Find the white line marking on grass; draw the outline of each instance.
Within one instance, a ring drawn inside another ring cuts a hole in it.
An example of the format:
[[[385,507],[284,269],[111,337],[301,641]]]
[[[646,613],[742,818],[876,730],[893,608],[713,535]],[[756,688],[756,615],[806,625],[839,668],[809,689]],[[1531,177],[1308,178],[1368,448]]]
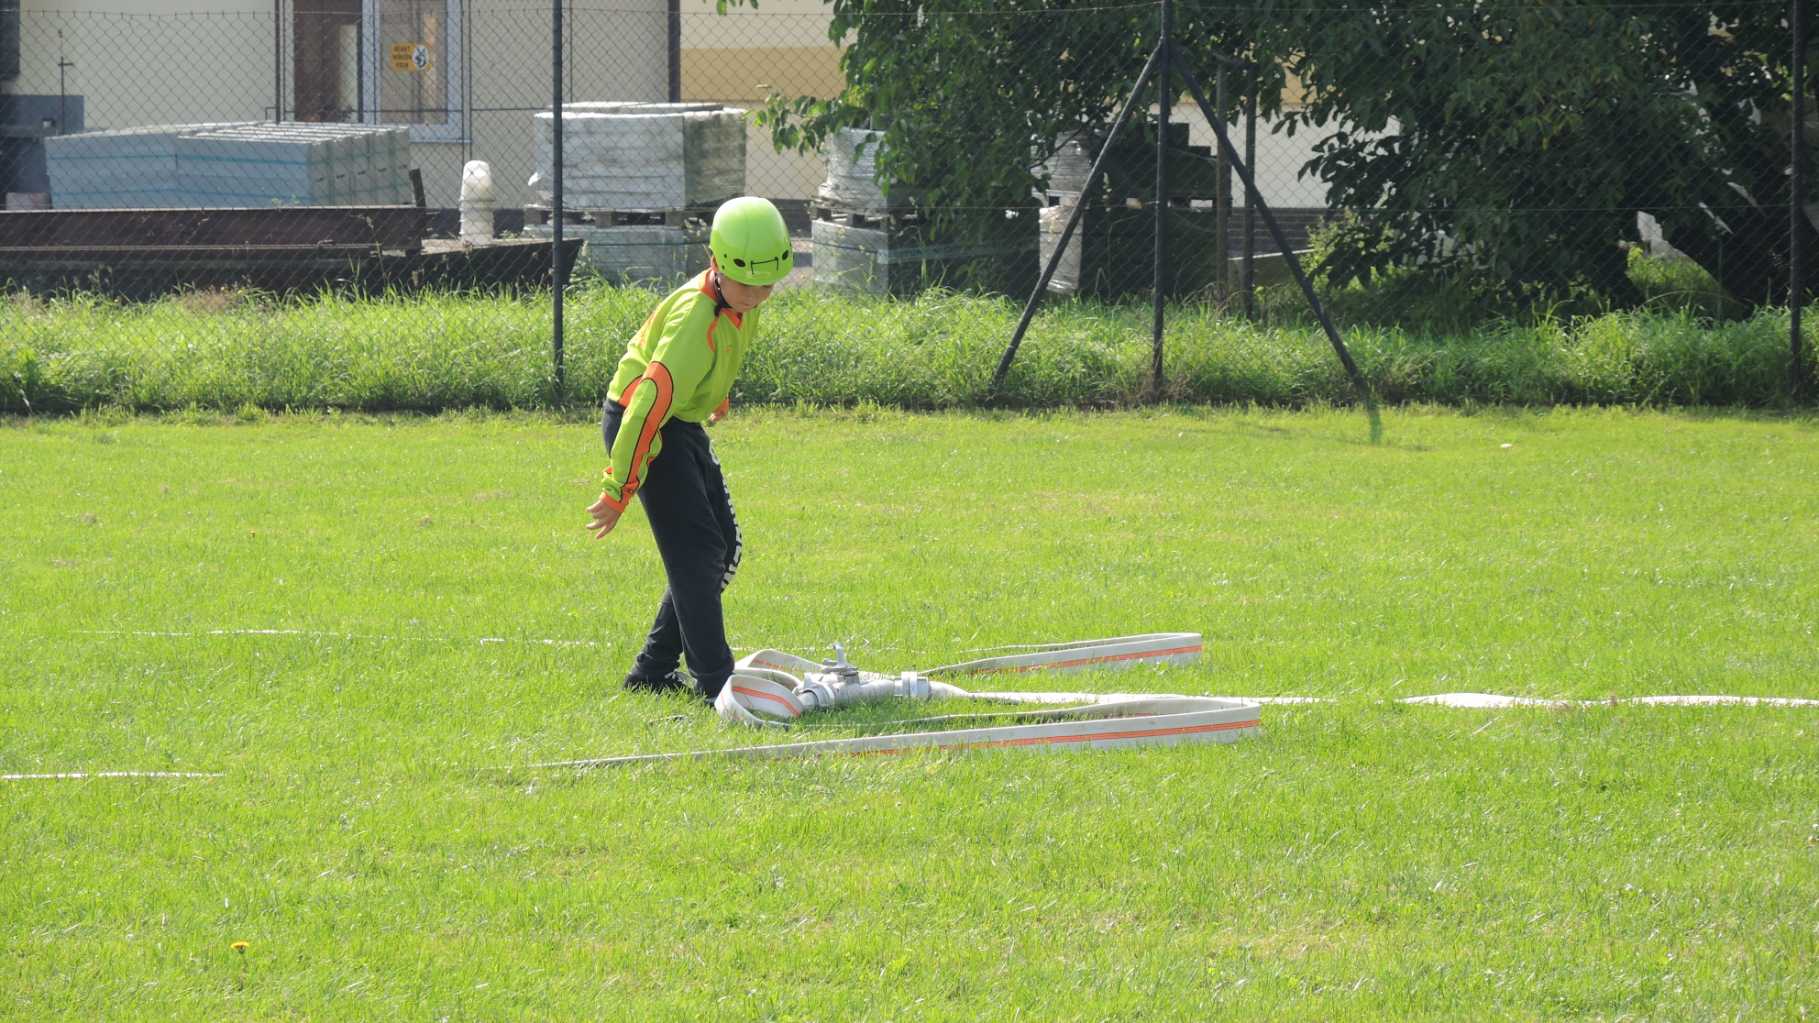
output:
[[[71,772],[0,774],[0,781],[67,780],[110,779],[203,779],[224,777],[223,772],[147,771],[102,771],[98,772]]]
[[[473,642],[481,645],[519,643],[560,647],[592,647],[600,645],[595,641],[558,639],[520,639],[501,637],[425,636],[398,636],[379,634],[362,634],[296,629],[211,629],[200,631],[135,630],[71,630],[78,635],[105,636],[129,636],[151,638],[275,637],[326,638],[354,641],[394,642],[459,643]]]
[[[1399,703],[1435,705],[1464,709],[1497,709],[1523,707],[1554,708],[1585,708],[1611,706],[1622,704],[1695,706],[1731,705],[1793,707],[1819,706],[1819,700],[1777,697],[1754,697],[1730,695],[1665,695],[1615,698],[1604,700],[1565,700],[1517,697],[1477,693],[1446,693],[1404,698]]]

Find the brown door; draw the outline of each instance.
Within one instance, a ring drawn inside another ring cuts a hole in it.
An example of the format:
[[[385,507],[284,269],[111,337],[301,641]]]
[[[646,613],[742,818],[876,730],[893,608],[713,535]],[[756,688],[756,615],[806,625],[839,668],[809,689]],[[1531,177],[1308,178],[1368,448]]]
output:
[[[349,122],[361,120],[363,20],[361,0],[293,0],[293,68],[295,120],[321,122]]]

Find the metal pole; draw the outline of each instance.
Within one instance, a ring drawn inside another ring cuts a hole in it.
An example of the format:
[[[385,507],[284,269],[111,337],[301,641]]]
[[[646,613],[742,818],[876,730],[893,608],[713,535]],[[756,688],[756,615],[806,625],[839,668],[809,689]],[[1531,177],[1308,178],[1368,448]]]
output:
[[[1258,207],[1258,211],[1325,332],[1340,361],[1366,408],[1371,423],[1371,439],[1374,444],[1381,438],[1381,419],[1374,396],[1325,309],[1275,217],[1261,197],[1252,172],[1237,156],[1225,127],[1214,114],[1197,78],[1190,67],[1184,64],[1180,73],[1203,114],[1213,126],[1222,149],[1231,161],[1247,190],[1247,200]]]
[[[1166,278],[1168,266],[1168,226],[1169,200],[1167,168],[1168,144],[1172,98],[1169,69],[1172,5],[1170,0],[1161,0],[1157,69],[1157,108],[1155,164],[1152,359],[1152,370],[1148,390],[1150,400],[1157,400],[1162,393],[1164,351]],[[1083,193],[1082,205],[1087,201]]]
[[[59,49],[59,60],[57,65],[59,73],[59,114],[57,135],[69,134],[67,123],[67,90],[66,71],[75,65],[68,61],[64,41],[64,33],[61,27],[58,31]]]
[[[462,71],[462,94],[461,135],[463,151],[463,166],[473,158],[473,109],[478,103],[473,87],[471,40],[477,33],[467,0],[462,0],[461,12],[463,29],[461,33]]]
[[[273,122],[283,122],[283,0],[274,0],[274,113]]]
[[[668,87],[669,103],[682,103],[682,70],[681,63],[682,17],[680,0],[668,0]]]
[[[990,391],[996,393],[1001,389],[1022,340],[1032,320],[1037,306],[1056,270],[1087,206],[1086,197],[1094,192],[1120,132],[1147,86],[1158,63],[1160,52],[1160,48],[1152,51],[1132,90],[1118,113],[1082,187],[1082,199],[1072,211],[1049,259],[1026,305],[1012,338],[994,374]]]
[[[1791,137],[1792,159],[1789,208],[1790,248],[1790,391],[1797,398],[1803,396],[1807,387],[1802,319],[1806,285],[1806,237],[1811,228],[1805,221],[1804,201],[1806,189],[1807,156],[1805,124],[1805,65],[1807,53],[1807,13],[1805,0],[1791,0],[1792,56],[1792,124]]]
[[[564,238],[563,189],[563,105],[564,101],[563,76],[563,0],[552,0],[552,51],[553,177],[551,218],[552,226],[551,264],[553,301],[553,347],[555,400],[561,402],[565,389],[564,344],[564,307],[565,277],[562,254]]]
[[[1241,283],[1245,315],[1247,319],[1255,319],[1255,207],[1248,193],[1243,216],[1242,266]],[[1247,167],[1256,167],[1256,137],[1259,91],[1257,66],[1253,63],[1247,71],[1246,100],[1246,129],[1244,162]]]
[[[1228,309],[1231,295],[1231,283],[1229,271],[1230,231],[1232,197],[1230,164],[1222,149],[1217,153],[1215,200],[1215,246],[1217,257],[1216,292],[1221,310]],[[1215,87],[1215,101],[1218,114],[1224,124],[1229,112],[1229,72],[1223,64],[1217,68]]]

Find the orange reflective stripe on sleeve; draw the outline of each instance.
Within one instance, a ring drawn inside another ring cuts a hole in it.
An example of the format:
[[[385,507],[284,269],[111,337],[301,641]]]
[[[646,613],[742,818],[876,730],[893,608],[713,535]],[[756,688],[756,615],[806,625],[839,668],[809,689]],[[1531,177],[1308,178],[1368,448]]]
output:
[[[652,444],[668,415],[673,403],[673,381],[667,368],[660,362],[653,361],[649,364],[643,377],[626,391],[625,401],[629,404],[630,397],[646,379],[657,387],[656,397],[643,422],[622,487],[622,498],[628,501],[642,481],[643,471]]]

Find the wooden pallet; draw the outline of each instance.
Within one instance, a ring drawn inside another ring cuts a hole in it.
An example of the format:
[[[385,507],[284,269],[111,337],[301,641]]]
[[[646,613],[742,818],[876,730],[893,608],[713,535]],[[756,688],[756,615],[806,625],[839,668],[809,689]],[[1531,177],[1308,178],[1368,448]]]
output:
[[[565,207],[562,211],[562,223],[603,227],[649,226],[686,227],[692,222],[710,223],[720,203],[716,202],[677,209],[602,209]],[[542,204],[528,204],[524,207],[525,225],[547,225],[553,222],[552,207]]]
[[[927,224],[928,217],[924,211],[909,207],[882,207],[858,208],[816,201],[811,203],[812,219],[820,222],[855,228],[882,230]]]
[[[1211,210],[1216,208],[1216,199],[1171,195],[1168,204],[1171,209]],[[1151,208],[1151,204],[1146,197],[1126,196],[1118,200],[1090,204],[1093,209],[1134,209],[1139,210]],[[1050,190],[1045,193],[1044,206],[1050,208],[1078,203],[1081,194],[1077,192]],[[1240,206],[1234,210],[1234,215],[1242,215]]]

